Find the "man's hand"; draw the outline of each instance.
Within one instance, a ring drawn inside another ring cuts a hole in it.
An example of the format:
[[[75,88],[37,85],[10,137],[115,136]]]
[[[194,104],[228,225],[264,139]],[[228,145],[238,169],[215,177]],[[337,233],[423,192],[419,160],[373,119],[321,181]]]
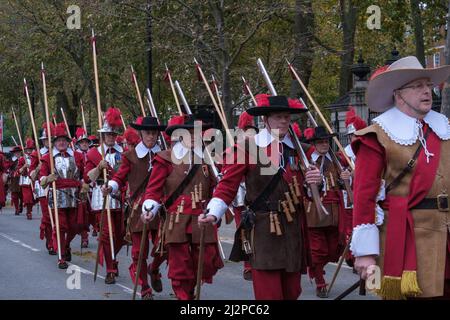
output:
[[[97,167],[100,171],[104,169],[107,169],[108,167],[108,162],[105,160],[101,160],[97,166]]]
[[[47,184],[49,184],[57,180],[58,179],[58,175],[54,173],[49,175],[48,175],[46,179]]]
[[[216,222],[216,217],[212,215],[208,215],[202,214],[198,217],[198,221],[200,228],[203,225],[212,224]]]
[[[323,178],[321,174],[319,169],[318,169],[314,166],[310,166],[309,170],[306,171],[305,176],[305,181],[309,184],[320,184],[323,180]]]
[[[351,176],[352,178],[352,173],[347,169],[346,169],[342,171],[340,177],[343,180],[350,180]]]
[[[101,189],[103,196],[106,196],[112,192],[112,187],[105,184],[103,184],[101,188]]]
[[[368,268],[377,264],[376,263],[375,257],[370,255],[371,256],[366,256],[356,257],[354,266],[360,276],[363,280],[366,280],[368,276],[372,274],[373,270],[372,272],[368,272]]]
[[[90,190],[90,188],[89,184],[87,184],[83,182],[81,187],[80,192],[82,194],[88,194],[89,190]]]

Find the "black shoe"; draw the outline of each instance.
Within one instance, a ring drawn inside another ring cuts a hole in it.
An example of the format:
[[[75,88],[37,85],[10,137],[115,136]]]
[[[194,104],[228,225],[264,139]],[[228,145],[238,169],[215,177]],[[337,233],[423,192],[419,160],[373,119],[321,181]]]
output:
[[[81,248],[88,248],[89,244],[89,242],[86,238],[85,240],[82,240],[81,244]]]
[[[162,287],[161,275],[159,272],[159,270],[155,270],[150,273],[151,285],[154,291],[159,292],[157,293],[162,292],[163,288]]]
[[[69,248],[65,250],[67,251],[66,252],[64,256],[65,257],[65,261],[71,262],[71,249]]]
[[[97,233],[98,234],[96,230],[93,230],[92,233],[92,237],[97,237]]]
[[[105,280],[105,284],[115,284],[116,280],[115,282],[115,273],[113,272],[109,272],[106,277]]]
[[[48,254],[51,255],[57,255],[57,253],[53,248],[49,248],[48,250]]]
[[[66,261],[59,261],[58,264],[58,268],[61,269],[67,269],[68,267],[68,265]]]
[[[328,298],[328,293],[327,288],[328,287],[325,286],[316,288],[316,296],[320,298]]]
[[[244,270],[243,273],[243,278],[248,281],[252,281],[252,274],[251,270]]]

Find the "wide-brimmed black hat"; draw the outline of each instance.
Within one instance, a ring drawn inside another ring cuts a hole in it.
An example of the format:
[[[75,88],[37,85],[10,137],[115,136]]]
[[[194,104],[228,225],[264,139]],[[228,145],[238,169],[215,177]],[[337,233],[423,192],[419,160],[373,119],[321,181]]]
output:
[[[288,112],[292,114],[296,114],[300,113],[307,112],[307,109],[297,100],[289,99],[285,96],[272,96],[265,94],[261,94],[256,96],[255,97],[258,106],[247,109],[247,113],[254,116],[261,116],[276,112]]]
[[[314,142],[318,140],[323,140],[330,139],[335,136],[337,136],[337,134],[336,133],[330,134],[323,126],[319,126],[314,128],[309,128],[304,131],[305,139],[306,137],[305,142],[310,143],[310,142]]]
[[[152,130],[163,131],[165,130],[167,126],[166,125],[162,125],[158,123],[158,119],[154,117],[148,116],[144,117],[138,117],[136,121],[135,122],[130,124],[131,127],[137,130]]]
[[[201,125],[202,130],[204,130],[212,128],[212,125],[208,123],[204,123],[203,121],[197,119],[192,115],[184,115],[180,116],[175,116],[170,119],[166,128],[165,133],[170,136],[176,129],[193,129]]]

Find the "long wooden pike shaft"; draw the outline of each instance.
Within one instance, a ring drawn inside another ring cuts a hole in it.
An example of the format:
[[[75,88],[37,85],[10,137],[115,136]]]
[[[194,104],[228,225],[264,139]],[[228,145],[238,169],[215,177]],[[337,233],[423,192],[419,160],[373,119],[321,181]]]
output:
[[[137,79],[136,74],[134,70],[133,66],[131,66],[132,75],[132,79],[135,86],[136,92],[137,97],[140,105],[142,114],[145,118],[146,115],[146,113],[144,107],[144,106],[141,95]]]
[[[143,227],[141,239],[140,247],[137,266],[136,270],[134,287],[133,291],[132,300],[135,300],[136,296],[137,288],[139,282],[140,274],[141,273],[143,260],[145,245],[148,240],[147,239],[148,236],[147,231],[147,223],[143,223]]]
[[[243,76],[242,75],[242,80],[248,92],[252,99],[252,100],[256,107],[257,106],[257,102],[255,98],[255,97],[250,89],[250,88],[247,82]]]
[[[72,150],[76,151],[75,150],[75,148],[70,131],[67,120],[65,116],[65,112],[64,112],[63,108],[60,108],[64,123],[69,137],[71,141],[70,143],[71,143]]]
[[[86,135],[88,135],[86,123],[85,119],[84,108],[82,100],[80,98],[80,104],[82,117],[83,127],[86,133]]]
[[[24,147],[22,137],[18,123],[14,110],[12,108],[12,112],[15,123],[16,128],[19,139],[20,145],[21,146],[23,155],[25,155]]]
[[[35,143],[37,150],[39,145],[38,139],[37,132],[34,119],[34,115],[33,112],[30,98],[26,79],[24,79],[24,86],[27,102],[29,109],[30,118],[32,126]],[[40,163],[41,155],[38,149],[37,152],[37,156]]]
[[[98,119],[98,128],[101,129],[102,127],[102,115],[100,98],[100,94],[98,72],[97,64],[96,45],[96,41],[95,37],[94,30],[92,30],[92,36],[93,58],[94,73],[96,92],[97,109]],[[107,206],[106,204],[107,212],[108,227],[110,242],[112,259],[115,260],[115,256],[113,236],[112,229],[111,212],[108,204],[109,202],[109,195],[105,197],[107,197]],[[100,134],[100,147],[102,159],[103,160],[105,159],[105,155],[103,139],[102,134]],[[107,173],[106,169],[103,169],[103,175],[105,184],[107,181]],[[102,231],[100,229],[100,234]]]
[[[214,87],[216,94],[217,101],[222,113],[222,116],[225,122],[227,128],[229,128],[228,122],[226,117],[223,105],[222,100],[219,93],[219,89],[216,81],[213,75],[212,78],[212,79]]]
[[[44,102],[47,126],[47,132],[49,148],[50,171],[53,175],[55,171],[54,166],[54,159],[52,155],[52,149],[51,132],[49,111],[47,93],[46,86],[46,82],[45,71],[43,63],[41,69],[43,86]],[[55,223],[57,239],[58,253],[58,257],[60,261],[62,258],[61,249],[60,230],[59,215],[58,213],[57,198],[56,181],[52,181],[52,186],[53,199]]]
[[[178,108],[179,115],[183,115],[179,101],[176,93],[170,71],[166,64],[166,70],[167,76],[169,80],[170,86],[175,100],[177,108]]]

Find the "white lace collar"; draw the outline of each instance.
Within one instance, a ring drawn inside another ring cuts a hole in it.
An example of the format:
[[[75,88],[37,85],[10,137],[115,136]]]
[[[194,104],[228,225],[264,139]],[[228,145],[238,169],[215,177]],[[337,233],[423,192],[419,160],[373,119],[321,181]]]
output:
[[[318,159],[321,155],[316,151],[315,151],[311,154],[311,158],[313,162],[317,162]],[[328,152],[325,156],[331,161],[332,161],[332,159],[329,153]]]
[[[142,141],[135,147],[135,148],[137,156],[141,159],[145,157],[148,153],[150,151],[155,154],[156,153],[160,151],[162,151],[161,150],[158,144],[154,144],[156,145],[154,147],[150,149],[145,146]]]
[[[12,159],[12,161],[15,161],[19,159],[15,156],[13,156]]]
[[[405,114],[396,107],[393,107],[379,116],[373,119],[372,121],[380,126],[390,139],[401,145],[413,145],[417,140],[419,136],[419,123],[416,119]],[[450,126],[447,117],[440,113],[430,110],[423,120],[441,140],[450,140]]]
[[[255,142],[255,144],[259,147],[264,148],[271,144],[275,139],[271,134],[267,128],[263,128],[259,133],[254,136]],[[290,134],[286,134],[281,142],[285,144],[289,147],[293,149],[294,149],[294,147],[291,139],[289,135]]]
[[[114,148],[117,152],[121,153],[123,152],[123,148],[116,143],[114,144],[116,145],[112,146],[113,150]],[[109,147],[104,144],[103,144],[105,152],[106,154],[106,152],[110,147]],[[97,147],[98,152],[101,154],[101,150],[100,147],[101,146]]]
[[[57,150],[56,147],[53,147],[53,157],[54,157],[59,154],[60,154],[60,151]],[[69,155],[73,157],[74,155],[74,153],[72,149],[71,148],[67,148],[66,151]]]
[[[175,157],[175,158],[179,160],[183,159],[190,150],[190,149],[187,148],[179,141],[175,143],[175,144],[172,148],[172,153]],[[203,152],[201,147],[195,147],[194,150],[195,153],[198,157],[203,158]]]
[[[40,150],[40,154],[43,155],[47,153],[48,153],[48,148],[44,146],[44,148],[43,146]]]

